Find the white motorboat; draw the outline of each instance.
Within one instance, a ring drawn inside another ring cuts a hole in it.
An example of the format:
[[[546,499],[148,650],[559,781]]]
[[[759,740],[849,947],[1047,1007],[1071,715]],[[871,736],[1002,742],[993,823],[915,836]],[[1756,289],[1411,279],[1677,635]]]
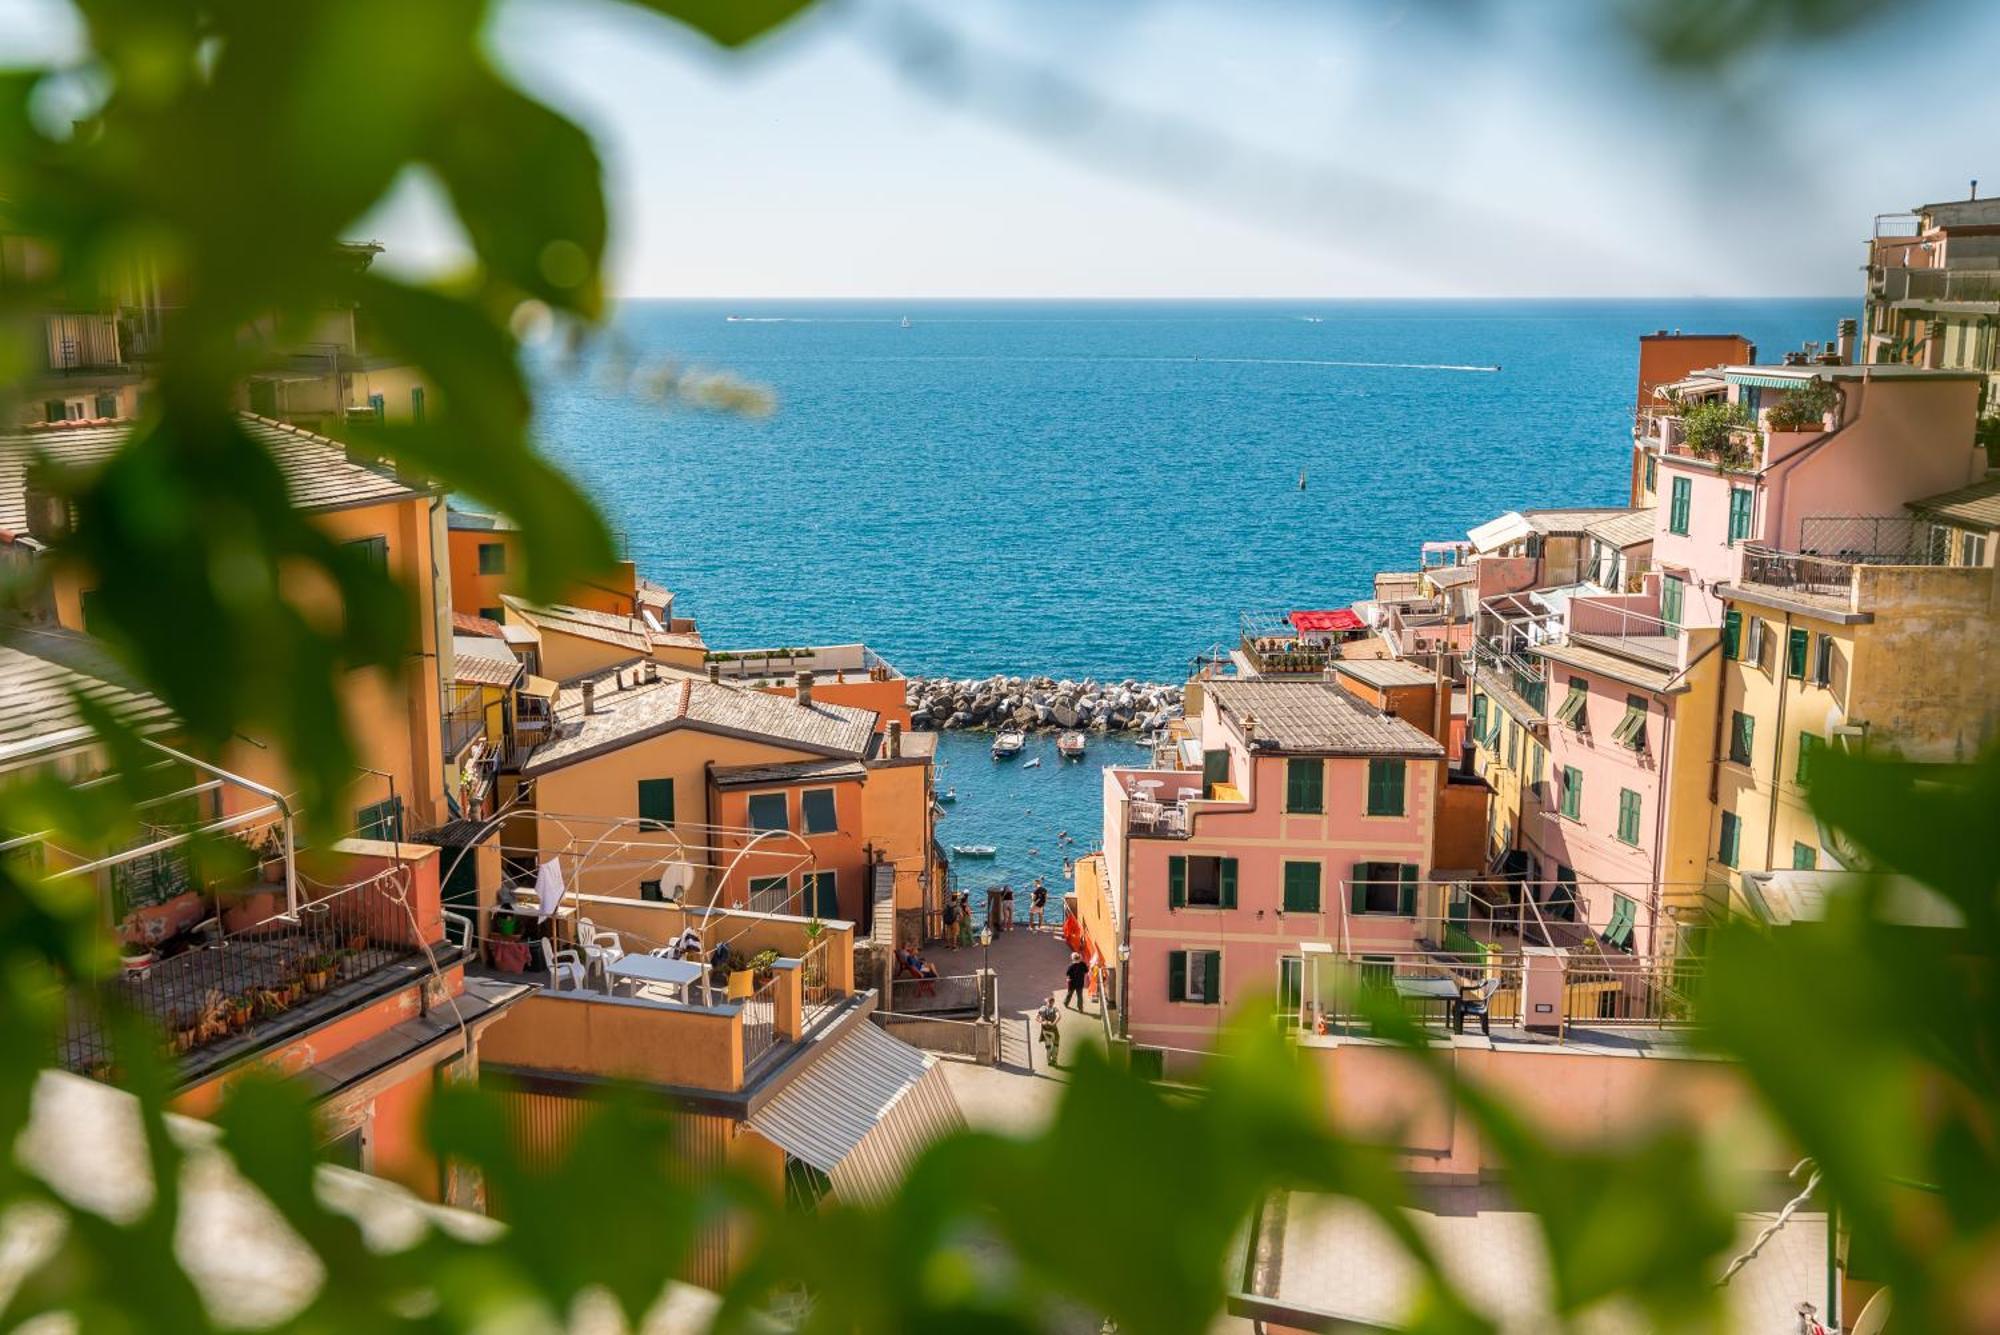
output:
[[[1017,728],[1007,728],[997,734],[992,744],[991,753],[994,759],[1007,759],[1019,755],[1025,747],[1026,739],[1024,732]]]
[[[1031,769],[1039,767],[1042,762],[1042,758],[1038,756],[1025,761],[1022,769]]]
[[[996,856],[997,850],[995,846],[987,845],[953,845],[951,851],[956,857],[983,859],[989,859]]]
[[[1082,731],[1072,729],[1062,733],[1057,737],[1056,746],[1061,756],[1067,760],[1079,760],[1083,757],[1086,747],[1086,737]]]

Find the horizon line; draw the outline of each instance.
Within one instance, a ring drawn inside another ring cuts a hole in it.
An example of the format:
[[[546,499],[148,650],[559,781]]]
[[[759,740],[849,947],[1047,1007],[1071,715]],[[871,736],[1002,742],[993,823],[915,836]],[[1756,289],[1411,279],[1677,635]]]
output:
[[[1806,293],[1731,295],[1649,294],[1620,295],[1522,294],[1488,295],[1317,295],[1277,296],[1153,295],[1143,296],[1054,294],[1021,295],[959,294],[915,296],[903,294],[857,295],[713,295],[662,293],[613,294],[611,301],[770,302],[793,301],[836,302],[1088,302],[1103,303],[1194,302],[1227,303],[1374,302],[1502,302],[1525,301],[1619,302],[1689,301],[1704,302],[1834,301],[1851,299],[1848,293]]]

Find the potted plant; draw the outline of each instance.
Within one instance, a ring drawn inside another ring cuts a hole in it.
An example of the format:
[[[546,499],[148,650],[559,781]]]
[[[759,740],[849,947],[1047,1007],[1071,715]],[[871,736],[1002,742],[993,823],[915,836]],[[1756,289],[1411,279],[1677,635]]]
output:
[[[751,997],[755,989],[754,975],[750,961],[733,949],[728,953],[726,997],[731,1000],[746,1000]]]
[[[1832,384],[1824,379],[1816,378],[1789,394],[1769,411],[1766,421],[1771,430],[1790,432],[1817,431],[1823,428],[1825,416],[1838,408],[1839,395]]]
[[[121,968],[127,973],[142,974],[157,960],[156,952],[142,943],[123,943],[120,949]]]
[[[751,958],[750,965],[755,986],[760,987],[771,979],[775,973],[775,965],[780,957],[776,949],[767,949],[759,952]]]
[[[169,1043],[171,1052],[176,1056],[184,1055],[192,1050],[200,1040],[201,1027],[199,1017],[184,1014],[176,1017],[169,1027]]]
[[[307,994],[316,994],[324,992],[332,985],[337,973],[337,958],[329,953],[321,953],[306,958],[300,965],[300,979]]]

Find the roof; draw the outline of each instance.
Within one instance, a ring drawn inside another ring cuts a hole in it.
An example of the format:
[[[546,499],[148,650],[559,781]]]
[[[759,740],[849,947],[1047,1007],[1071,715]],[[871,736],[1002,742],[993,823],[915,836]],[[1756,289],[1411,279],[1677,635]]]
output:
[[[770,1100],[749,1115],[749,1128],[830,1176],[834,1194],[847,1205],[869,1205],[891,1196],[907,1168],[930,1142],[965,1128],[964,1118],[937,1059],[895,1039],[867,1022],[847,1029]]]
[[[456,611],[450,613],[454,635],[485,636],[495,638],[504,638],[504,631],[501,623],[482,617]]]
[[[1468,530],[1468,538],[1476,550],[1482,553],[1493,551],[1524,538],[1535,529],[1520,512],[1509,512],[1497,518]]]
[[[110,710],[116,717],[135,725],[165,725],[174,719],[168,707],[120,667],[100,644],[68,630],[0,622],[0,702],[0,759],[8,759],[83,740],[87,725],[73,698],[80,695]]]
[[[1205,694],[1223,714],[1233,717],[1239,730],[1245,717],[1255,716],[1255,742],[1260,748],[1307,754],[1441,757],[1445,752],[1435,740],[1408,723],[1371,708],[1337,686],[1327,682],[1217,679],[1204,684]]]
[[[517,526],[511,521],[502,516],[447,507],[447,525],[450,530],[470,531],[516,531]]]
[[[1641,662],[1595,646],[1572,643],[1549,643],[1530,646],[1528,652],[1585,672],[1595,673],[1658,693],[1666,692],[1677,675],[1675,671],[1659,667],[1650,662]]]
[[[1435,685],[1435,673],[1406,660],[1396,659],[1343,659],[1333,664],[1336,671],[1377,688]]]
[[[524,671],[523,665],[500,639],[469,635],[453,635],[453,678],[455,682],[505,687],[512,686]]]
[[[538,605],[512,595],[502,595],[502,602],[507,610],[538,630],[557,632],[612,645],[642,655],[650,653],[652,642],[650,628],[640,619],[562,604]]]
[[[1628,507],[1585,507],[1561,509],[1541,509],[1524,512],[1523,516],[1536,532],[1545,535],[1565,535],[1586,533],[1591,524],[1601,520],[1612,519],[1631,512]]]
[[[1288,618],[1295,629],[1301,633],[1349,631],[1363,629],[1362,619],[1351,609],[1343,609],[1308,611],[1291,611]]]
[[[1731,383],[1764,387],[1793,388],[1817,378],[1832,381],[1888,380],[1939,381],[1984,378],[1982,371],[1924,367],[1906,364],[1834,365],[1810,363],[1799,365],[1734,365],[1718,368],[1718,373]]]
[[[1621,549],[1652,541],[1655,533],[1655,508],[1649,507],[1609,512],[1603,517],[1588,524],[1584,531],[1590,536],[1613,547]]]
[[[858,761],[821,760],[775,764],[750,764],[712,767],[710,772],[717,786],[723,788],[788,783],[817,780],[828,781],[851,779],[866,779],[867,767]]]
[[[593,683],[595,712],[584,714],[581,690],[564,689],[550,739],[535,749],[523,766],[523,773],[538,773],[570,764],[664,733],[682,728],[760,740],[822,756],[859,760],[866,754],[877,716],[874,711],[817,700],[804,706],[794,698],[695,677],[668,676],[619,689],[614,685],[624,672],[610,671],[579,679]]]
[[[301,510],[329,510],[430,495],[429,489],[406,482],[387,470],[352,462],[339,443],[317,434],[249,414],[240,414],[237,420],[251,439],[268,450],[280,468],[292,505]],[[66,467],[91,468],[107,462],[123,445],[132,428],[130,422],[111,426],[53,427],[0,436],[0,529],[18,530],[27,527],[25,483],[27,466],[39,455]]]
[[[1907,503],[1908,508],[1961,527],[1991,530],[2000,529],[2000,473],[1995,473],[1980,482],[1951,491]]]
[[[1468,565],[1443,566],[1428,568],[1421,573],[1437,588],[1452,588],[1473,581],[1476,577],[1476,566]]]

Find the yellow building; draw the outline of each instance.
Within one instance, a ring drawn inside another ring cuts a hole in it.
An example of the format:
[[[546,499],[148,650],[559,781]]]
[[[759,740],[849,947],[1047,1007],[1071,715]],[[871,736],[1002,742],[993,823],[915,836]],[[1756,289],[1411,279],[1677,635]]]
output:
[[[1919,522],[1952,521],[1952,535],[1914,545],[1943,563],[1982,558],[1984,564],[1914,564],[1909,554],[1872,562],[1774,552],[1746,564],[1744,579],[1721,590],[1726,606],[1724,685],[1717,724],[1716,809],[1709,847],[1711,877],[1742,895],[1742,872],[1852,865],[1853,851],[1833,846],[1807,807],[1814,757],[1827,747],[1943,764],[1967,763],[2000,732],[2000,681],[1991,668],[2000,649],[2000,616],[1990,544],[1965,542],[1979,524],[2000,521],[2000,480],[1910,505]]]

